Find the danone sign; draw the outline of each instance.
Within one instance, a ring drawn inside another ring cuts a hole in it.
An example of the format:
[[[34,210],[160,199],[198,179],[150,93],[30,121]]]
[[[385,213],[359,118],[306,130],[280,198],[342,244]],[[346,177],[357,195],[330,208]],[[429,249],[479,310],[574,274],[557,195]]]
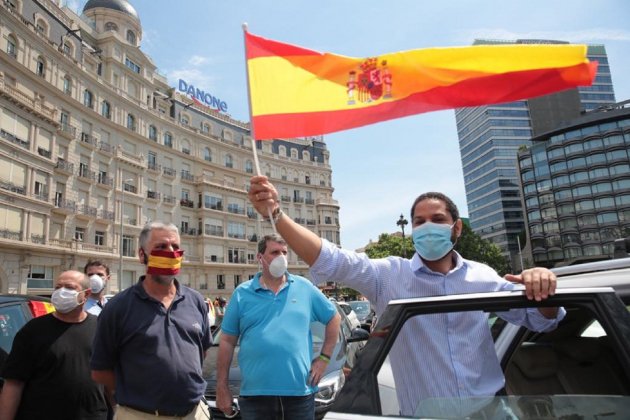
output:
[[[222,112],[227,112],[228,107],[226,102],[214,96],[210,93],[197,88],[192,84],[190,84],[183,79],[179,79],[179,91],[189,96],[207,106],[218,110]]]

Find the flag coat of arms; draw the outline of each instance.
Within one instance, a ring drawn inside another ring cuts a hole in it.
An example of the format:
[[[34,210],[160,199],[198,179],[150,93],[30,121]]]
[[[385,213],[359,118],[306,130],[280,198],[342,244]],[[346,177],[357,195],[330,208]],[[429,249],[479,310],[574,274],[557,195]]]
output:
[[[597,68],[597,62],[590,62],[586,56],[587,46],[574,44],[519,44],[420,49],[386,54],[364,58],[357,58],[319,52],[268,39],[245,32],[245,42],[253,135],[258,139],[289,138],[324,134],[420,113],[455,108],[509,102],[544,95],[579,86],[592,84]]]

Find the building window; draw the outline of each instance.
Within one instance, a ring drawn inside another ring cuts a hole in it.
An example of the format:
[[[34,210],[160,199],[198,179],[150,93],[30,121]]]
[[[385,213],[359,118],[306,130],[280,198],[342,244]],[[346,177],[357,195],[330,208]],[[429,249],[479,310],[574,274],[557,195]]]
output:
[[[210,125],[207,123],[202,123],[201,128],[202,132],[208,134],[210,133]]]
[[[234,275],[234,288],[238,287],[240,285],[241,281],[241,275]]]
[[[118,27],[115,23],[111,22],[107,22],[104,26],[105,31],[118,31]]]
[[[164,135],[164,145],[171,148],[173,147],[173,142],[171,133],[167,132],[165,132]]]
[[[74,239],[79,242],[84,242],[85,228],[80,227],[76,227],[75,230]]]
[[[182,124],[187,126],[188,124],[189,126],[189,117],[186,115],[182,115],[181,118],[181,122]]]
[[[106,118],[109,119],[111,118],[111,106],[109,102],[104,100],[101,105],[101,115]]]
[[[150,140],[157,141],[157,129],[154,125],[150,125],[149,128],[148,135]]]
[[[134,131],[136,130],[136,121],[135,117],[131,114],[128,114],[127,117],[127,128]]]
[[[217,274],[217,289],[221,289],[219,290],[225,289],[225,278],[223,274],[219,274],[218,276]]]
[[[41,19],[37,19],[36,26],[36,31],[40,34],[46,36],[47,36],[48,32],[48,26],[46,22],[43,19],[39,18]]]
[[[136,45],[136,35],[132,30],[128,30],[126,36],[126,38],[129,43],[133,45]]]
[[[126,58],[125,61],[126,66],[129,68],[133,71],[139,74],[141,70],[140,66],[135,63],[128,58]]]
[[[233,159],[231,155],[227,154],[226,156],[225,154],[225,167],[229,168],[233,168]]]
[[[72,82],[71,78],[67,75],[66,75],[63,80],[63,92],[68,95],[71,95],[72,93]]]
[[[84,101],[84,106],[91,108],[93,107],[93,95],[91,91],[87,89],[84,92],[83,103]]]
[[[135,257],[134,238],[135,237],[123,235],[123,256],[130,257]]]
[[[206,147],[204,150],[204,160],[209,161],[207,162],[212,162],[212,153],[210,149]]]
[[[45,77],[46,64],[43,58],[41,57],[40,56],[37,60],[36,69],[36,74],[41,77]]]
[[[72,56],[72,50],[73,52],[72,45],[68,42],[64,42],[63,47],[63,53],[68,56]]]
[[[27,277],[27,287],[35,289],[53,288],[53,284],[54,280],[53,271],[52,267],[39,266],[35,265],[31,265]]]
[[[253,164],[251,160],[247,160],[245,164],[245,170],[247,173],[252,174],[253,172]]]
[[[101,231],[96,231],[95,234],[95,245],[100,246],[104,246],[105,242],[105,232]]]
[[[6,50],[8,54],[14,58],[17,58],[17,42],[16,38],[12,35],[7,36],[7,48]]]

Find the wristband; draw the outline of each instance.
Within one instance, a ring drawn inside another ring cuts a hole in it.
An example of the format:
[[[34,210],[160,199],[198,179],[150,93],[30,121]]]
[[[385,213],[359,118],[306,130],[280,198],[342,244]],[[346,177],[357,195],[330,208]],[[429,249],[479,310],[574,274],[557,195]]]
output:
[[[281,209],[282,208],[278,207],[272,213],[271,218],[268,217],[265,219],[271,223],[276,224],[280,218],[284,214]]]
[[[322,353],[318,356],[319,359],[324,361],[324,362],[328,363],[330,362],[330,358],[329,356]]]

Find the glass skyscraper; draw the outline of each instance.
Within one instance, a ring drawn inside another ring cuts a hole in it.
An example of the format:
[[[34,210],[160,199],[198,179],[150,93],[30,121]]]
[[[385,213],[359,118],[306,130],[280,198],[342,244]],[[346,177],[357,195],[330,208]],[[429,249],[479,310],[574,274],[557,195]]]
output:
[[[600,62],[594,85],[534,99],[494,105],[458,109],[455,113],[466,192],[469,216],[472,230],[499,246],[503,253],[514,261],[513,255],[518,252],[517,237],[525,228],[519,186],[517,164],[517,152],[521,146],[530,147],[532,137],[580,115],[584,111],[592,110],[616,102],[605,47],[601,45],[590,45],[588,49],[588,58]],[[560,41],[546,40],[519,40],[513,41],[491,40],[476,40],[472,45],[493,44],[520,44],[565,43]]]

